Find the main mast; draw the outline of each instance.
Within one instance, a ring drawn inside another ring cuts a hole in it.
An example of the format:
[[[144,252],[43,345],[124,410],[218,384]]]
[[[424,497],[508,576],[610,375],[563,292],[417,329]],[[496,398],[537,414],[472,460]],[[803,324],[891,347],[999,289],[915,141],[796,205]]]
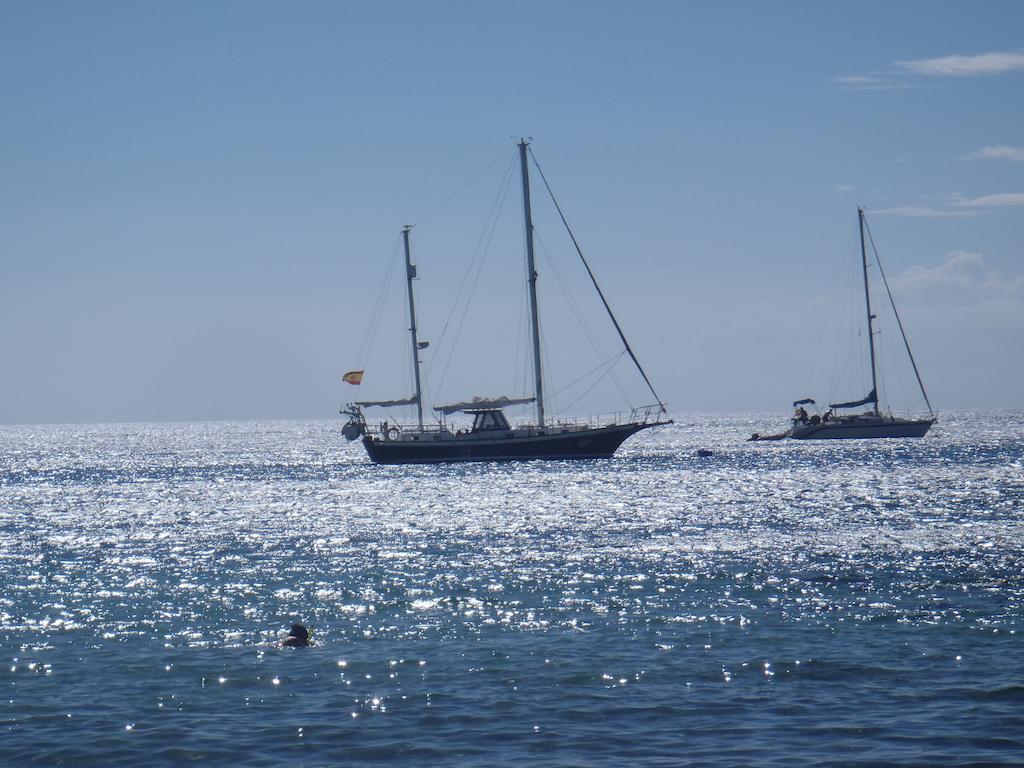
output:
[[[538,427],[545,427],[541,363],[540,335],[536,288],[537,275],[534,258],[534,247],[527,154],[528,141],[524,139],[519,142],[523,196],[529,291],[535,379],[534,392],[536,402]]]
[[[407,275],[407,282],[411,337],[415,380],[415,394],[418,416],[418,423],[421,433],[424,428],[419,355],[419,344],[418,340],[413,288],[413,280],[416,276],[416,267],[411,261],[409,237],[411,226],[405,226],[402,231]]]
[[[864,228],[864,209],[858,206],[858,213],[860,240],[862,255],[862,263],[867,319],[867,324],[871,366],[872,386],[871,394],[874,398],[874,415],[879,416],[879,400],[877,386],[875,348],[873,335],[873,322],[874,316],[871,311],[866,252]]]

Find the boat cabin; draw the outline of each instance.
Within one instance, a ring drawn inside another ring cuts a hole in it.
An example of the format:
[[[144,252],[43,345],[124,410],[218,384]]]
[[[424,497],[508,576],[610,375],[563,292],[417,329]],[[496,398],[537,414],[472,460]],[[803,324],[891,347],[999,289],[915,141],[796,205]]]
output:
[[[511,428],[506,418],[500,409],[476,409],[465,411],[474,416],[474,420],[471,433],[498,431],[509,431]]]

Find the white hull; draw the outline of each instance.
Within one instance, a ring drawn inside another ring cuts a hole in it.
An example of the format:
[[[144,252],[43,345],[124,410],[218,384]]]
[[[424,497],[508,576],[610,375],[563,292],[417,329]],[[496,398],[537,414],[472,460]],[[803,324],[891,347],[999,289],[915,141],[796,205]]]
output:
[[[893,312],[930,417],[926,419],[902,418],[882,415],[879,396],[875,342],[876,330],[873,323],[877,316],[872,310],[868,273],[868,262],[865,233],[866,227],[863,208],[858,207],[858,218],[866,320],[866,329],[870,366],[870,391],[861,399],[829,404],[826,414],[809,416],[803,405],[816,405],[815,400],[808,398],[796,400],[792,405],[796,409],[790,430],[782,435],[752,436],[751,440],[772,440],[785,436],[793,439],[812,440],[844,439],[923,438],[934,422],[935,418],[890,291],[872,242],[872,247],[880,276],[885,285]],[[850,410],[867,406],[872,410],[855,414]]]
[[[934,423],[934,419],[922,419],[918,420],[882,417],[878,418],[868,417],[836,421],[824,422],[817,424],[802,424],[793,428],[788,437],[795,439],[813,440],[828,439],[866,439],[889,438],[922,438]]]

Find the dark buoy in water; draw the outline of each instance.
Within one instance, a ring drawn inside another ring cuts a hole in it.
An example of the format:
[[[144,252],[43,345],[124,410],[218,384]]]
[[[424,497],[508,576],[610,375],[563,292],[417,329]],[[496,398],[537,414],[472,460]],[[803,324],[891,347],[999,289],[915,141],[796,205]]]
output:
[[[309,632],[302,624],[292,624],[288,636],[281,641],[280,645],[283,647],[305,647],[309,645]]]
[[[697,450],[697,456],[702,458],[711,457],[714,453],[710,450],[701,448]]]

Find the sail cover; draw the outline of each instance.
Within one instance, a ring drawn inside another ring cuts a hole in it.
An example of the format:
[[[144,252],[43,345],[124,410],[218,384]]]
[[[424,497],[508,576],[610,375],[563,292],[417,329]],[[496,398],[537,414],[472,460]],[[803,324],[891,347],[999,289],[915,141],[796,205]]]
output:
[[[417,399],[414,395],[413,397],[402,399],[378,401],[357,401],[356,404],[365,407],[371,407],[375,406],[382,407],[390,407],[410,405],[417,403]]]
[[[878,401],[876,389],[872,389],[870,393],[864,398],[860,400],[851,402],[830,404],[829,408],[853,408],[868,404],[877,404]]]
[[[793,402],[793,407],[797,407],[803,405],[809,404],[813,405],[816,404],[815,400],[808,398],[803,399],[799,400]]]
[[[510,398],[505,396],[494,398],[475,397],[470,401],[435,407],[434,410],[447,415],[464,411],[498,409],[510,406],[530,403],[535,401],[535,397],[519,398]]]

